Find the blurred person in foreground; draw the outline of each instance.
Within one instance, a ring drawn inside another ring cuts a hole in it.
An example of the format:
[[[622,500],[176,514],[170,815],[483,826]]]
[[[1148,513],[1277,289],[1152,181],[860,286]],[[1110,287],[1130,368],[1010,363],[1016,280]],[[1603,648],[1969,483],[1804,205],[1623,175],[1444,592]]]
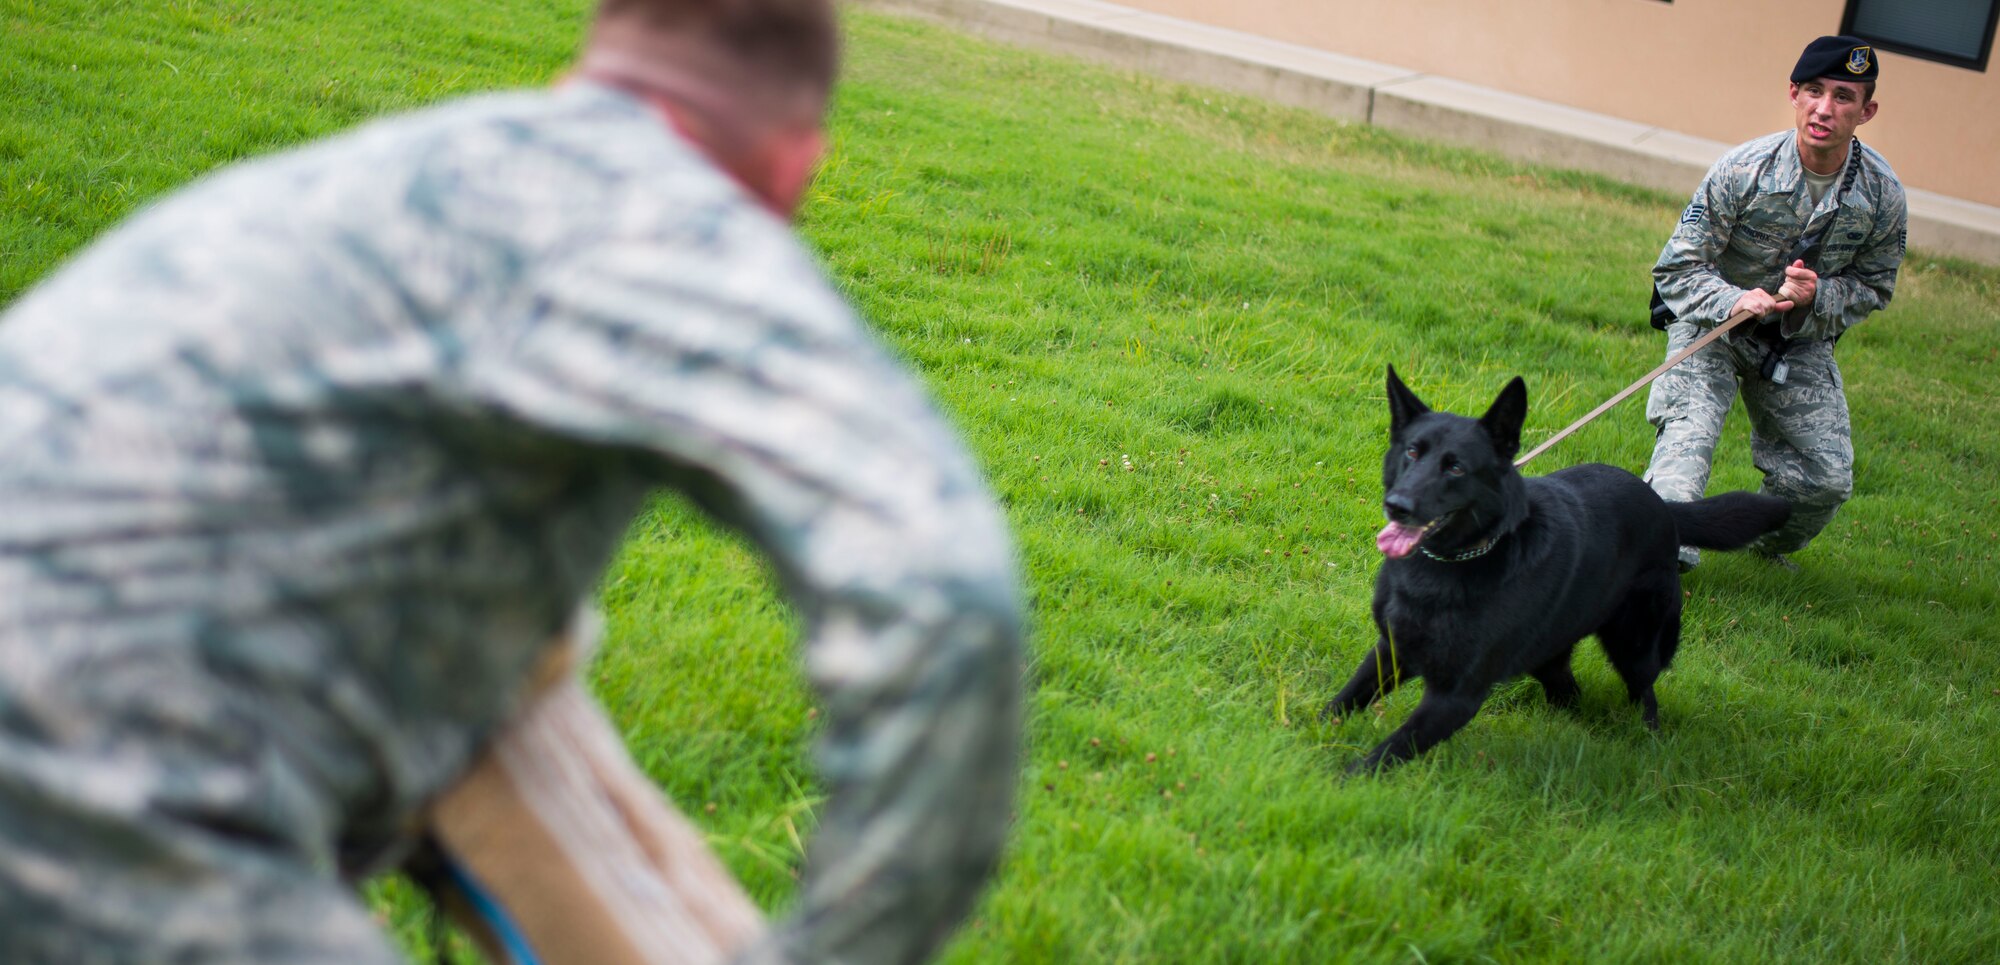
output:
[[[1794,509],[1787,525],[1752,548],[1789,568],[1785,554],[1801,549],[1825,527],[1852,491],[1854,458],[1845,388],[1832,350],[1841,333],[1889,304],[1904,251],[1907,216],[1904,190],[1884,158],[1855,138],[1855,130],[1876,115],[1876,51],[1858,37],[1828,36],[1811,41],[1796,63],[1787,89],[1795,126],[1735,147],[1716,162],[1695,192],[1653,269],[1655,285],[1654,325],[1667,331],[1669,357],[1742,309],[1760,316],[1662,375],[1651,387],[1646,415],[1659,434],[1645,479],[1668,501],[1691,501],[1703,496],[1725,417],[1739,391],[1752,424],[1752,460],[1764,476],[1763,491],[1786,499]],[[1682,570],[1698,565],[1698,549],[1681,548]]]
[[[401,957],[356,895],[355,884],[408,856],[431,805],[530,701],[534,675],[571,628],[632,517],[656,486],[676,489],[766,553],[805,626],[804,664],[826,712],[817,761],[827,795],[790,918],[690,939],[687,960],[910,962],[930,955],[964,916],[995,865],[1009,816],[1018,755],[1021,671],[1018,581],[1005,523],[971,459],[916,385],[864,329],[787,227],[823,149],[822,118],[837,63],[836,25],[827,0],[603,0],[574,71],[551,91],[470,97],[219,172],[154,205],[93,245],[13,305],[0,325],[0,961],[396,962]]]

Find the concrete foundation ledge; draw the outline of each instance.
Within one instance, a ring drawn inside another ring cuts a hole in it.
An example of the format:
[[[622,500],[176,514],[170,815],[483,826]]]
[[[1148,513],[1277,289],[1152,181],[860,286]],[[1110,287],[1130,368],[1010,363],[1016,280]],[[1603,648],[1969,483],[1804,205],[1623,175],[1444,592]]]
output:
[[[1349,122],[1372,124],[1403,133],[1486,150],[1531,163],[1587,171],[1677,195],[1691,193],[1714,160],[1731,145],[1406,69],[1092,0],[848,0],[860,7],[932,19],[990,38],[1270,100]],[[2000,208],[1909,188],[1910,244],[1931,252],[2000,266]]]

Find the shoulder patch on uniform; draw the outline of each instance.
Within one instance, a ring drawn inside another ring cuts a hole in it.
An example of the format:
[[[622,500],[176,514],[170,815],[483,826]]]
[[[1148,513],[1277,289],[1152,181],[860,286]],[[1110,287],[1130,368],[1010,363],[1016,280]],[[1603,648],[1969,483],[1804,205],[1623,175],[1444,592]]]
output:
[[[1697,200],[1690,203],[1684,211],[1679,223],[1684,225],[1694,223],[1702,219],[1705,215],[1706,206],[1704,201]]]

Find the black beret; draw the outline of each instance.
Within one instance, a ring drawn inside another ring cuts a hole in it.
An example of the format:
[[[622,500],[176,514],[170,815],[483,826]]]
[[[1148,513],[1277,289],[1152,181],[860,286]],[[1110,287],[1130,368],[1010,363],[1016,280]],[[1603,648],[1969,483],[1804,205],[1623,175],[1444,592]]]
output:
[[[1867,41],[1851,36],[1822,36],[1807,45],[1790,76],[1791,83],[1799,83],[1822,77],[1866,83],[1876,81],[1878,74],[1877,58],[1873,48]]]

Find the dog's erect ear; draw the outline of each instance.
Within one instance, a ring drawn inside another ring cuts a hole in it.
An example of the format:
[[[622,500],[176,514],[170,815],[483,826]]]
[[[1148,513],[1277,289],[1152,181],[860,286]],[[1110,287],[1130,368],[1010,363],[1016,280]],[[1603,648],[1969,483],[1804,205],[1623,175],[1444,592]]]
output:
[[[1387,389],[1391,418],[1391,429],[1392,435],[1398,432],[1413,419],[1430,411],[1429,407],[1414,395],[1399,378],[1392,364],[1387,368]]]
[[[1480,418],[1480,423],[1490,436],[1497,452],[1502,458],[1511,460],[1519,451],[1521,430],[1525,419],[1527,404],[1527,391],[1523,379],[1516,376],[1501,392],[1487,412]]]

